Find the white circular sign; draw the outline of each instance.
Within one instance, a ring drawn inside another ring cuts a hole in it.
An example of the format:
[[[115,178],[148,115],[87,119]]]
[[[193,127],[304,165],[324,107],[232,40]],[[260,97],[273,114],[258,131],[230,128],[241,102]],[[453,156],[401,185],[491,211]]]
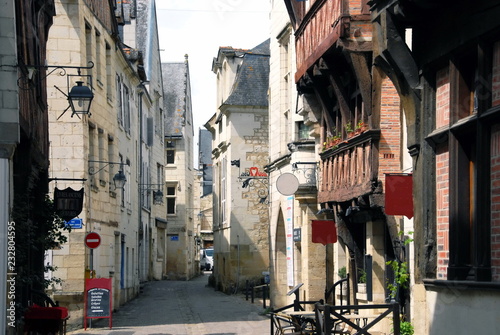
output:
[[[277,178],[276,185],[277,189],[280,194],[288,196],[288,195],[292,195],[297,191],[299,186],[299,182],[297,178],[294,174],[290,173],[284,173]]]

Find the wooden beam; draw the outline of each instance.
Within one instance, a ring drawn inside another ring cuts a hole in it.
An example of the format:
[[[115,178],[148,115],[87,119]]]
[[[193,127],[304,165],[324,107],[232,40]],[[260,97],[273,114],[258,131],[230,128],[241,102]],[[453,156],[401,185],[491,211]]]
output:
[[[349,54],[354,71],[356,75],[356,79],[360,90],[365,109],[367,115],[371,115],[372,89],[372,78],[370,70],[368,63],[368,59],[369,55],[364,53],[349,52]]]

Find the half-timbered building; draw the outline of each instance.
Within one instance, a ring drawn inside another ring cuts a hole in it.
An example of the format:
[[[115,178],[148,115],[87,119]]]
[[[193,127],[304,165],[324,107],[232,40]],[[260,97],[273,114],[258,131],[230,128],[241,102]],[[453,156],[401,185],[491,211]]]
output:
[[[500,295],[499,192],[498,158],[500,154],[499,95],[500,27],[498,20],[500,9],[500,1],[444,1],[436,2],[421,0],[403,1],[373,1],[372,16],[377,38],[374,42],[374,63],[388,75],[398,90],[407,122],[408,147],[413,159],[415,230],[415,284],[412,288],[412,296],[417,304],[414,309],[415,332],[419,334],[499,333],[498,304]],[[411,35],[411,45],[406,37]]]
[[[350,301],[359,304],[386,302],[391,293],[387,284],[393,280],[392,270],[385,263],[394,260],[402,262],[407,260],[400,243],[407,232],[412,230],[410,222],[401,215],[388,215],[385,211],[385,180],[391,174],[411,173],[411,166],[407,166],[403,135],[404,125],[399,96],[391,78],[374,64],[373,44],[375,39],[368,1],[328,0],[304,1],[284,0],[295,32],[296,66],[295,80],[299,94],[303,97],[310,111],[310,117],[318,120],[320,127],[317,149],[319,154],[318,179],[318,203],[324,219],[335,222],[339,243],[329,244],[326,248],[326,290],[338,279],[338,270],[345,266],[351,284]],[[380,329],[390,331],[389,323],[377,325]],[[361,288],[366,283],[367,291]],[[327,302],[333,298],[327,295]]]

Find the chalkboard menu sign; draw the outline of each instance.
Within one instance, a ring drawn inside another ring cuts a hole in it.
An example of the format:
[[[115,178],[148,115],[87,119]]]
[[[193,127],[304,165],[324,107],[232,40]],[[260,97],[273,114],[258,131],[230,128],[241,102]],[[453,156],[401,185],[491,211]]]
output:
[[[87,317],[108,317],[110,313],[110,297],[108,289],[100,288],[94,288],[87,291]]]
[[[87,329],[87,319],[98,318],[108,318],[110,329],[112,328],[112,317],[111,313],[112,309],[112,283],[111,278],[92,278],[86,279],[85,292],[85,305],[84,328]]]

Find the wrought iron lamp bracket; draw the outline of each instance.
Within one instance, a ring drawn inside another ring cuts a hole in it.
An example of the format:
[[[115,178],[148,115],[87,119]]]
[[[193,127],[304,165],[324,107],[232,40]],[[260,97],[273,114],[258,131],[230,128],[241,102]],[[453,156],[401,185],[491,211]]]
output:
[[[90,160],[87,162],[92,163],[96,163],[105,164],[99,168],[93,166],[89,166],[88,171],[89,175],[93,176],[94,175],[98,173],[108,166],[108,165],[112,167],[115,165],[120,165],[120,170],[123,171],[123,165],[125,165],[125,163],[121,162],[112,162],[104,161]]]
[[[242,184],[242,188],[249,188],[249,190],[256,191],[259,198],[259,203],[268,204],[269,186],[269,182],[268,177],[259,177],[250,177],[246,178],[238,177],[238,179]]]
[[[39,69],[52,69],[39,80],[43,80],[58,70],[60,69],[59,76],[67,76],[67,69],[76,69],[79,76],[86,76],[81,74],[81,70],[88,70],[94,68],[94,64],[92,61],[88,61],[88,66],[73,66],[51,65],[24,65],[23,67],[27,69],[28,75],[19,77],[18,82],[18,87],[25,90],[32,88],[30,87],[25,87],[19,82],[22,81],[31,80],[35,71]]]
[[[304,176],[307,184],[315,184],[317,179],[317,163],[315,162],[296,162],[291,164],[293,173],[301,174],[301,172]]]

